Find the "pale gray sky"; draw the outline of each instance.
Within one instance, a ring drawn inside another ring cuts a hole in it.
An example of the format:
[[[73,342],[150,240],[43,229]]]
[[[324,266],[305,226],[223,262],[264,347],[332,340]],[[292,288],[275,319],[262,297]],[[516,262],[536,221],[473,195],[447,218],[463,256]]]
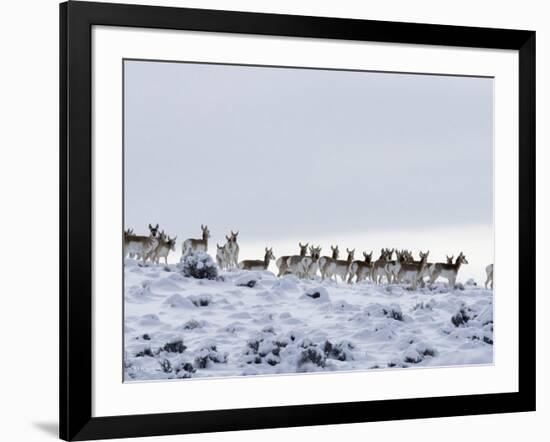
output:
[[[179,63],[125,61],[125,225],[143,232],[148,222],[157,223],[180,238],[199,236],[201,223],[207,223],[218,242],[229,229],[241,230],[241,241],[272,243],[290,238],[329,237],[385,231],[420,230],[429,235],[430,229],[482,226],[492,231],[493,79],[480,78]]]

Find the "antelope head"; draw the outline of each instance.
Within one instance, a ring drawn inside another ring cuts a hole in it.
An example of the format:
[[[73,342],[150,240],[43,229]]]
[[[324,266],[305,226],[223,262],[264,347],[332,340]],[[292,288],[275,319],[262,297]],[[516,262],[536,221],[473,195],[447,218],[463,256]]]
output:
[[[167,244],[170,250],[174,251],[177,249],[175,248],[177,236],[173,237],[175,238],[169,238],[171,237],[167,236],[166,244]]]
[[[316,260],[320,258],[321,250],[322,250],[321,246],[317,246],[319,247],[312,247],[312,251],[311,253],[312,257]]]
[[[337,244],[336,247],[334,247],[331,245],[332,254],[332,258],[334,259],[338,259],[339,255],[339,251],[338,246]]]
[[[150,223],[148,226],[150,231],[151,236],[155,239],[158,233],[159,228],[159,224],[157,222],[156,226],[153,227]]]
[[[373,252],[371,250],[370,254],[368,254],[365,252],[363,252],[363,256],[364,256],[366,264],[367,263],[371,263],[372,261],[372,256]]]
[[[300,241],[299,246],[300,250],[300,254],[301,256],[305,256],[306,255],[309,244],[310,243],[306,243],[304,246]]]
[[[203,240],[210,238],[210,232],[207,225],[202,225],[201,223],[201,228],[202,232]]]
[[[346,250],[348,254],[348,259],[346,260],[351,261],[355,258],[354,257],[355,249],[351,250],[350,251],[347,247]]]
[[[429,255],[429,251],[428,251],[425,253],[424,254],[421,250],[419,253],[421,260],[421,262],[426,262]]]
[[[454,255],[450,256],[450,258],[447,254],[446,256],[447,264],[451,264],[453,263]]]
[[[461,251],[459,255],[457,258],[456,263],[464,264],[468,264],[468,261],[467,261],[465,256]]]
[[[268,249],[266,246],[265,251],[265,256],[264,258],[269,261],[270,260],[275,260],[276,258],[273,253],[272,247]]]

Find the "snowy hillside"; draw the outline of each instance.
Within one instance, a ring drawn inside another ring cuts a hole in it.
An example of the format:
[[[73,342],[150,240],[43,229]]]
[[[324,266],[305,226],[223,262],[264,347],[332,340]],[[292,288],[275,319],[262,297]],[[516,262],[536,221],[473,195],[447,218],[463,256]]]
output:
[[[218,280],[197,279],[184,277],[175,264],[141,267],[133,259],[126,259],[125,267],[125,381],[198,377],[211,377],[344,370],[358,370],[493,363],[493,292],[473,285],[450,291],[443,282],[411,292],[406,285],[373,285],[369,282],[351,285],[317,280],[300,280],[293,276],[278,278],[270,272],[222,271]]]

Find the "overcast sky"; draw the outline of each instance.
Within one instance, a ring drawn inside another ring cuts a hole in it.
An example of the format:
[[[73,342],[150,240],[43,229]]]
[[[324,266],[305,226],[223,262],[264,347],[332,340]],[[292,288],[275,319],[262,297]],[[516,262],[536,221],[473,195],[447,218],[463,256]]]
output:
[[[291,238],[327,237],[387,231],[420,230],[429,235],[430,229],[483,227],[492,232],[493,79],[480,78],[176,63],[125,61],[125,224],[141,232],[150,221],[182,237],[199,237],[201,223],[207,223],[218,242],[229,229],[240,230],[242,241],[273,243]]]

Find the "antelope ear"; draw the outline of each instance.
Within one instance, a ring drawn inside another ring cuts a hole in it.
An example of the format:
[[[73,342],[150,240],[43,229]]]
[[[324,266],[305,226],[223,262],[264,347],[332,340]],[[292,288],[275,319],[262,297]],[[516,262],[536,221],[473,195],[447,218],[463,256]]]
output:
[[[155,228],[158,229],[159,228],[159,224],[157,223]]]
[[[225,236],[227,241],[231,240],[230,239],[226,234]]]
[[[152,229],[152,227],[150,223],[149,223],[148,227],[150,228],[148,229]]]

